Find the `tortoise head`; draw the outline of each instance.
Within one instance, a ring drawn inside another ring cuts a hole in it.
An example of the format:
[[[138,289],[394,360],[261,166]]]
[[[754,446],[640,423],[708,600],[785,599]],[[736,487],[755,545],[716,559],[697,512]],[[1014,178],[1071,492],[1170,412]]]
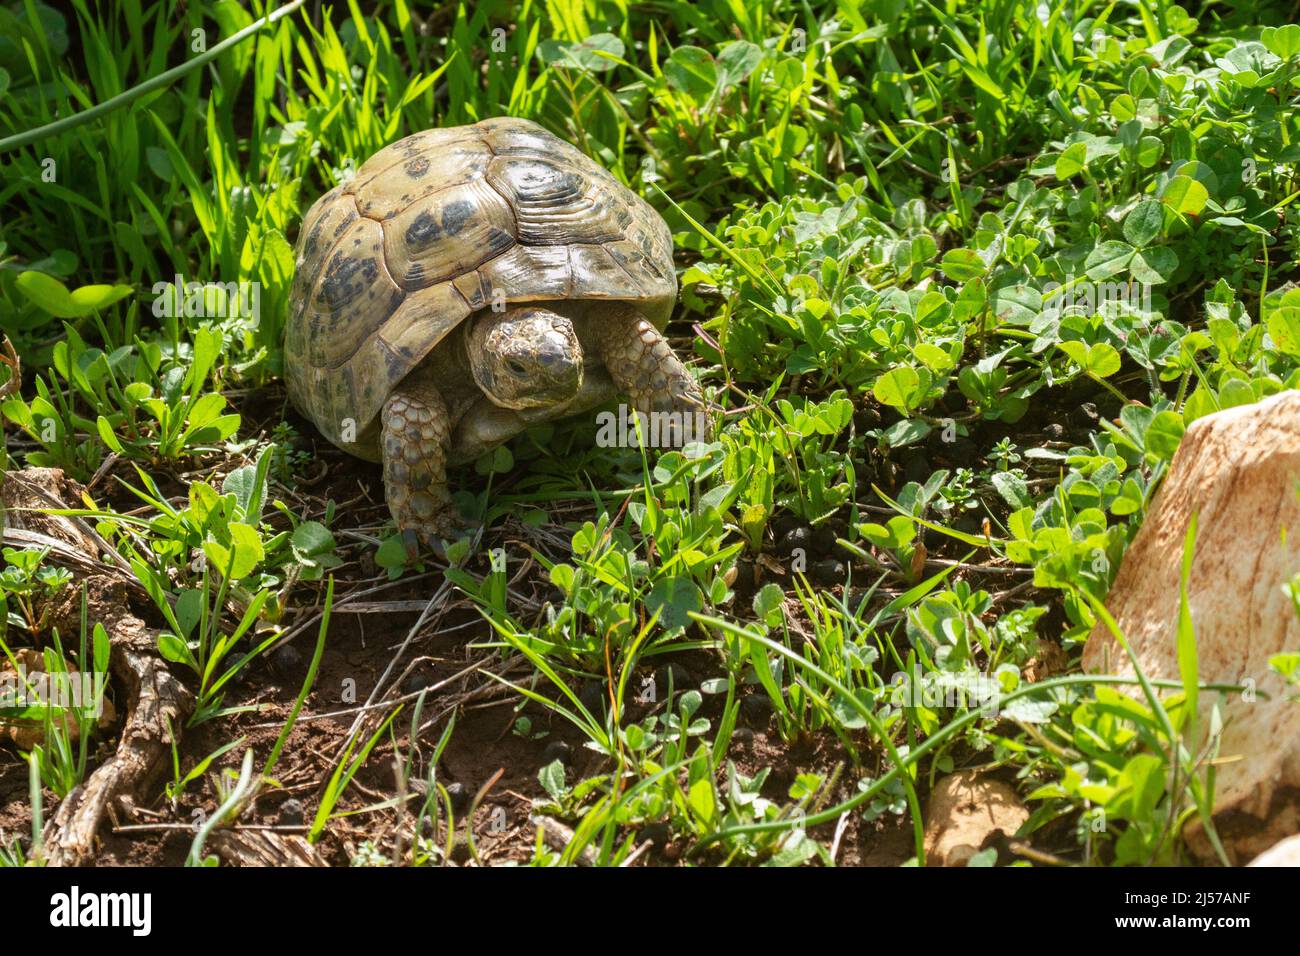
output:
[[[475,381],[493,403],[508,409],[540,408],[562,403],[577,395],[583,380],[583,353],[572,322],[559,314],[535,306],[521,306],[500,313],[488,312],[474,319],[468,331],[467,348],[470,368]]]

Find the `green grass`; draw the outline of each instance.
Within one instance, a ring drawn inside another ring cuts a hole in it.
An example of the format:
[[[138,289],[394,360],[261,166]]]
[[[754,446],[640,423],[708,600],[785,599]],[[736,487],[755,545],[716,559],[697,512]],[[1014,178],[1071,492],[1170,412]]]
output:
[[[268,649],[287,633],[329,628],[375,564],[393,581],[432,570],[404,593],[429,595],[441,582],[491,630],[470,649],[533,726],[576,734],[599,759],[581,780],[558,762],[540,768],[532,812],[559,817],[574,834],[563,848],[528,834],[515,855],[537,865],[650,861],[640,834],[663,824],[680,859],[703,864],[835,864],[835,824],[904,833],[923,865],[922,805],[938,775],[975,766],[1013,783],[1034,811],[1019,838],[1061,863],[1134,864],[1183,861],[1182,823],[1210,819],[1214,771],[1197,745],[1196,702],[1228,690],[1199,685],[1190,611],[1179,622],[1180,683],[1140,680],[1140,691],[1077,673],[1080,645],[1100,620],[1115,571],[1189,422],[1300,384],[1300,299],[1294,202],[1300,194],[1300,31],[1287,4],[1210,5],[1195,16],[1174,3],[996,2],[487,2],[416,10],[405,2],[288,6],[74,1],[70,17],[32,0],[0,10],[0,330],[23,360],[22,390],[0,400],[8,444],[0,466],[50,465],[95,488],[72,512],[91,521],[156,605],[161,653],[197,694],[192,718],[227,742],[174,760],[173,800],[205,777],[215,810],[189,857],[202,864],[211,827],[255,814],[292,730],[338,707],[315,686],[323,647],[257,777],[241,745]],[[457,475],[458,503],[487,524],[480,545],[410,563],[390,525],[367,525],[302,482],[315,463],[280,385],[294,243],[304,210],[381,147],[415,131],[507,114],[533,119],[573,143],[657,207],[673,229],[682,296],[672,327],[724,415],[714,441],[663,454],[597,447],[589,422],[546,425]],[[331,764],[319,767],[309,837],[339,856],[346,832],[361,861],[439,865],[456,858],[457,831],[477,858],[486,781],[463,819],[436,765],[473,708],[420,698],[409,731],[394,721],[404,693],[392,679],[345,721]],[[54,555],[11,553],[0,576],[4,649],[52,645],[41,602],[69,584]],[[86,736],[53,767],[48,747],[30,762],[34,781],[62,794],[86,772]],[[772,767],[746,764],[736,732],[757,723],[782,756]],[[1031,683],[1028,667],[1050,651],[1065,656],[1067,673]],[[681,660],[692,668],[686,687],[645,680]],[[39,860],[41,847],[17,839],[0,861]],[[994,695],[996,714],[951,691],[974,686]],[[898,695],[896,674],[943,702]],[[399,762],[401,787],[367,767]]]

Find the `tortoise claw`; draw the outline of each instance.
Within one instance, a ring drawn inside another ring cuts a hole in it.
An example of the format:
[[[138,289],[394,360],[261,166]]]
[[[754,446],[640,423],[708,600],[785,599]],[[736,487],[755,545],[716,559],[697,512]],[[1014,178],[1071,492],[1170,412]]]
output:
[[[407,557],[408,562],[413,562],[418,558],[421,544],[420,537],[415,530],[408,528],[401,531],[401,534]]]
[[[440,560],[447,560],[449,548],[458,541],[475,535],[478,526],[465,521],[458,515],[448,515],[422,527],[410,527],[399,529],[409,561],[415,561],[423,550],[427,550]]]

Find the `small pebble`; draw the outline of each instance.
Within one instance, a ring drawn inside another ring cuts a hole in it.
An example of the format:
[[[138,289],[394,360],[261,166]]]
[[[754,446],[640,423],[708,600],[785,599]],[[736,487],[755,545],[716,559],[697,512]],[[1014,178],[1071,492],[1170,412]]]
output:
[[[562,740],[554,740],[547,744],[542,753],[542,763],[544,767],[558,760],[567,767],[572,763],[572,752],[570,746]]]
[[[801,521],[797,516],[787,513],[781,515],[772,522],[771,525],[775,538],[779,540],[796,527],[800,525]]]
[[[773,710],[772,701],[763,693],[754,693],[743,698],[741,702],[741,713],[750,724],[766,724]]]
[[[446,788],[453,813],[460,815],[469,809],[471,795],[462,782],[451,782]]]
[[[278,816],[278,824],[286,826],[298,826],[303,824],[305,819],[303,802],[295,798],[290,798],[280,805]]]
[[[961,412],[969,408],[968,399],[958,390],[948,390],[940,399],[938,405],[945,411],[952,413]]]
[[[429,676],[417,672],[411,674],[403,681],[402,688],[403,694],[416,694],[423,690],[429,686]]]
[[[450,857],[452,861],[458,864],[463,864],[468,862],[472,857],[468,841],[463,838],[459,838],[453,845]]]
[[[1043,434],[1050,440],[1056,441],[1063,440],[1066,435],[1066,430],[1064,426],[1059,423],[1053,423],[1046,426],[1042,429]]]
[[[270,663],[273,670],[281,677],[292,676],[299,668],[302,661],[302,654],[291,644],[285,644],[271,652]]]
[[[679,694],[685,690],[693,689],[694,682],[693,675],[684,667],[676,663],[669,663],[659,667],[654,674],[657,689],[666,695],[671,680],[674,693]]]
[[[1097,425],[1099,418],[1099,411],[1094,403],[1088,402],[1082,404],[1071,413],[1071,420],[1075,427],[1083,429],[1092,429]]]
[[[808,525],[804,524],[795,527],[785,534],[778,543],[777,550],[778,554],[785,556],[792,555],[796,549],[800,549],[806,554],[812,549],[813,534],[812,530]]]
[[[815,563],[812,567],[810,577],[813,582],[826,587],[831,587],[843,583],[847,574],[846,567],[843,562],[835,559],[826,559]]]
[[[853,414],[853,421],[856,432],[860,435],[879,426],[881,422],[881,414],[874,406],[866,405],[855,410]]]
[[[836,540],[838,536],[837,530],[828,523],[824,523],[813,529],[812,546],[812,552],[819,556],[828,556],[836,546]]]
[[[751,728],[745,727],[735,727],[732,733],[732,741],[738,745],[745,748],[752,746],[755,734]]]

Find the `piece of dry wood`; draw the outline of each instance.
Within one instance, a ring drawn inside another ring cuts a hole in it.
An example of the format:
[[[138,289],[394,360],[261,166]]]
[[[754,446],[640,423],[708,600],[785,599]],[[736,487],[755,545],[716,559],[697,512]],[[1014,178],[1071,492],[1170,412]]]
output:
[[[83,561],[66,561],[83,572],[89,627],[101,622],[110,640],[109,670],[119,684],[119,703],[125,702],[125,719],[115,752],[62,801],[43,831],[46,861],[52,865],[84,865],[92,861],[96,836],[111,806],[147,799],[148,790],[169,764],[172,733],[177,733],[193,705],[192,696],[167,668],[157,651],[157,633],[131,611],[132,592],[123,576],[110,570],[85,575]],[[63,544],[49,553],[57,564],[67,548],[84,556],[84,561],[103,568],[97,556],[103,540],[80,519],[43,513],[42,508],[66,508],[80,500],[81,489],[57,469],[27,469],[5,475],[0,494],[13,528]],[[82,588],[69,588],[53,599],[48,621],[64,635],[80,634]]]
[[[301,836],[278,833],[266,830],[219,828],[208,838],[208,847],[216,852],[227,864],[242,866],[290,867],[323,867],[327,865],[316,849]]]
[[[331,611],[335,614],[363,614],[386,613],[422,613],[428,605],[428,600],[395,600],[393,601],[365,602],[356,601],[345,604],[342,603]]]
[[[7,513],[6,540],[12,532],[26,532],[29,542],[51,547],[66,555],[70,553],[79,555],[78,560],[98,566],[98,549],[101,539],[82,519],[44,513],[46,509],[66,509],[81,506],[81,487],[57,468],[25,468],[0,474],[0,495]],[[30,543],[15,539],[16,544]]]
[[[5,545],[48,548],[56,561],[83,574],[99,573],[117,577],[140,596],[147,596],[146,588],[135,578],[126,561],[112,548],[86,519],[80,517],[49,514],[50,509],[85,508],[84,490],[77,482],[65,476],[60,469],[30,467],[8,473],[0,472],[0,519],[0,534]]]
[[[576,835],[574,830],[553,817],[542,815],[535,815],[530,821],[541,828],[544,842],[553,850],[562,854],[573,841]],[[594,866],[597,860],[595,849],[587,844],[573,859],[578,866]]]
[[[65,797],[44,830],[47,863],[54,865],[86,865],[94,853],[96,835],[112,803],[123,798],[147,802],[149,790],[169,764],[172,734],[178,733],[193,704],[192,696],[169,671],[157,650],[157,633],[129,611],[127,590],[119,580],[98,576],[86,580],[91,620],[103,624],[110,640],[110,670],[125,691],[126,715],[117,748],[82,784]],[[53,616],[60,629],[75,632],[80,616],[80,592],[67,595]]]

